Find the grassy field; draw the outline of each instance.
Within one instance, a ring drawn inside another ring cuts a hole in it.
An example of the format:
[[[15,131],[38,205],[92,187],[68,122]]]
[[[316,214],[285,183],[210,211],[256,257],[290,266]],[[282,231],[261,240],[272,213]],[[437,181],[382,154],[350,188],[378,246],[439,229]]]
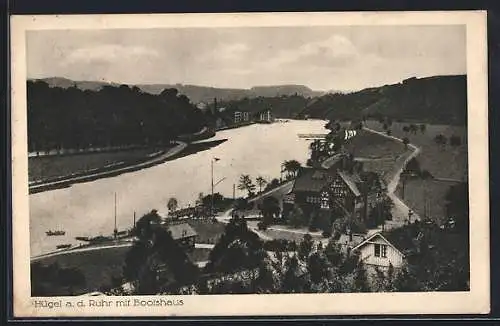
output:
[[[462,126],[434,125],[426,125],[425,132],[418,131],[414,134],[410,133],[405,133],[402,128],[409,123],[398,123],[394,122],[391,128],[392,134],[397,137],[408,137],[411,143],[421,148],[421,152],[416,159],[420,163],[421,169],[427,170],[437,179],[425,181],[418,179],[413,179],[406,181],[405,188],[405,196],[404,201],[423,218],[426,215],[438,223],[442,223],[445,218],[445,203],[444,199],[447,191],[456,182],[450,182],[453,180],[459,181],[464,179],[467,175],[467,134],[466,127]],[[449,144],[443,145],[437,144],[434,139],[439,134],[443,135],[448,139],[453,135],[461,137],[461,146],[454,147]],[[365,126],[378,131],[383,131],[382,124],[375,121],[368,121]],[[402,199],[402,184],[400,183],[397,189],[397,195]],[[451,179],[446,181],[438,179]]]
[[[91,153],[53,156],[30,157],[28,160],[28,169],[29,181],[35,181],[67,176],[92,170],[102,168],[109,165],[124,162],[121,165],[147,160],[148,155],[154,154],[158,149],[139,149],[98,153]],[[168,150],[168,147],[161,150]]]
[[[361,130],[357,132],[356,136],[348,140],[345,146],[347,150],[357,157],[372,159],[389,159],[394,158],[406,151],[406,147],[402,143],[374,133],[365,130]]]
[[[396,195],[400,198],[410,207],[416,212],[418,213],[421,218],[428,217],[440,224],[446,221],[445,200],[446,193],[449,187],[455,183],[432,180],[424,180],[414,179],[406,182],[405,187],[405,196],[403,200],[401,183],[396,190]]]
[[[426,132],[417,131],[416,134],[409,133],[405,133],[402,128],[409,123],[400,123],[394,122],[391,127],[392,135],[399,138],[408,137],[411,143],[421,148],[421,152],[417,159],[420,163],[422,169],[428,170],[433,176],[439,178],[462,179],[467,172],[467,132],[465,126],[433,125],[426,125]],[[442,134],[448,139],[453,135],[460,136],[462,143],[460,146],[454,147],[448,144],[443,146],[435,143],[434,139],[438,134]],[[366,127],[379,131],[383,131],[382,124],[376,121],[367,121]]]

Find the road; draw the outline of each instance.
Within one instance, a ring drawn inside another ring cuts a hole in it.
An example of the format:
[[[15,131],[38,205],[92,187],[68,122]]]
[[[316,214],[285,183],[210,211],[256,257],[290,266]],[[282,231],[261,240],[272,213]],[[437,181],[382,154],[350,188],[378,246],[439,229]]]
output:
[[[33,185],[29,187],[30,193],[35,192],[42,191],[45,189],[53,189],[70,185],[74,183],[90,181],[97,179],[137,170],[143,169],[162,162],[184,150],[188,144],[177,140],[177,145],[163,154],[146,161],[121,168],[78,176],[56,181]]]
[[[389,179],[391,180],[387,186],[388,194],[394,204],[393,211],[392,209],[393,220],[386,223],[387,228],[394,228],[405,224],[408,218],[411,209],[398,197],[396,196],[395,191],[399,182],[401,173],[409,161],[420,153],[421,149],[412,144],[408,144],[408,148],[412,149],[412,153],[400,162],[395,163],[399,165],[391,172],[392,174]],[[403,142],[402,139],[368,128],[364,127],[365,130],[399,142]],[[419,220],[421,219],[414,211],[410,221]]]

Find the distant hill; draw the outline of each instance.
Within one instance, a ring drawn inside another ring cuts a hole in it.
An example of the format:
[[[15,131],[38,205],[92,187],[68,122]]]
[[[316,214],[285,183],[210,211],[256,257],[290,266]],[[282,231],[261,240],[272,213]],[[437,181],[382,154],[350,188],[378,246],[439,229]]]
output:
[[[323,118],[339,120],[349,120],[353,119],[389,117],[393,119],[409,121],[413,120],[431,123],[454,124],[465,124],[467,120],[467,84],[465,75],[455,75],[451,76],[438,76],[423,78],[411,78],[397,84],[371,88],[347,94],[331,93],[317,98],[310,102],[298,116],[308,116],[314,118]]]
[[[172,88],[176,88],[180,94],[186,95],[193,103],[208,103],[213,102],[214,98],[221,101],[226,101],[237,100],[245,98],[268,97],[272,97],[286,95],[297,95],[305,97],[314,97],[323,95],[325,92],[314,91],[306,86],[300,85],[281,85],[259,86],[252,87],[251,89],[221,88],[191,85],[175,84],[140,84],[138,85],[129,85],[139,87],[142,91],[152,94],[159,94],[165,89]],[[119,86],[120,84],[111,82],[89,81],[75,81],[65,78],[55,77],[41,79],[53,87],[57,87],[66,88],[75,86],[82,90],[100,90],[104,85],[115,86]]]

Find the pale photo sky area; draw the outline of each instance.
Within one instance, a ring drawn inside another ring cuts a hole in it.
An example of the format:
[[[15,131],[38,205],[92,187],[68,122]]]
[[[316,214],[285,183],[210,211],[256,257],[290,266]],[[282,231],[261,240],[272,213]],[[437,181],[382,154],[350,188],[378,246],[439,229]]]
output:
[[[27,64],[28,78],[64,77],[75,80],[109,81],[127,84],[186,84],[230,88],[248,88],[261,85],[296,84],[305,85],[315,90],[327,90],[349,91],[399,82],[409,77],[466,74],[466,27],[461,25],[449,26],[357,26],[234,28],[136,29],[31,31],[27,33]]]

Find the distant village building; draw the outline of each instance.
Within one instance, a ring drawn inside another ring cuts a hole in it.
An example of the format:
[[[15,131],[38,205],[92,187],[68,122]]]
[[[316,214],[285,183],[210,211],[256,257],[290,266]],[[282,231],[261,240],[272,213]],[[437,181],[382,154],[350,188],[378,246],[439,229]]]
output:
[[[234,114],[234,123],[237,124],[235,123],[240,123],[241,120],[242,122],[242,112],[238,111],[235,111]]]
[[[265,109],[261,111],[260,111],[255,114],[256,120],[258,122],[270,123],[274,121],[274,120],[271,109]]]
[[[250,120],[250,115],[248,111],[235,111],[234,114],[234,123],[236,124],[240,123],[249,122]]]

